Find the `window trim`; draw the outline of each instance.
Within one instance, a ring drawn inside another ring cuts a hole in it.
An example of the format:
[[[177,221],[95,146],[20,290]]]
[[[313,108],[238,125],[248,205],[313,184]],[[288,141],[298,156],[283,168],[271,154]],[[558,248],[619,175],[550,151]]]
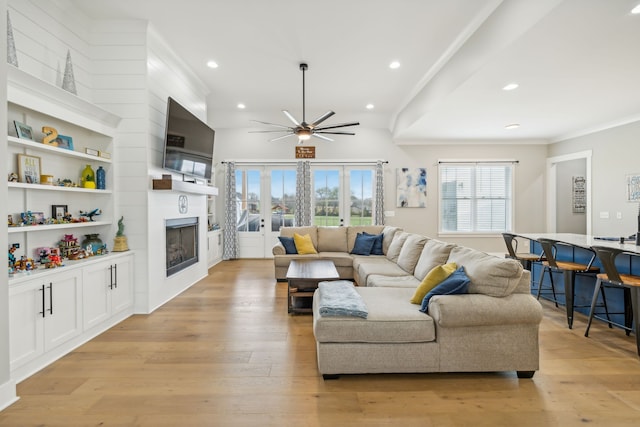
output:
[[[506,232],[511,232],[516,229],[516,217],[515,213],[516,199],[516,170],[515,166],[520,162],[514,159],[468,160],[456,159],[449,159],[447,160],[439,160],[437,164],[438,190],[437,202],[438,234],[439,237],[494,237],[501,234],[503,231],[488,232],[486,231],[455,231],[442,229],[442,183],[441,166],[479,166],[484,165],[488,166],[495,165],[505,165],[510,164],[511,168],[511,196],[510,211],[511,215],[510,222],[510,227],[507,227]]]

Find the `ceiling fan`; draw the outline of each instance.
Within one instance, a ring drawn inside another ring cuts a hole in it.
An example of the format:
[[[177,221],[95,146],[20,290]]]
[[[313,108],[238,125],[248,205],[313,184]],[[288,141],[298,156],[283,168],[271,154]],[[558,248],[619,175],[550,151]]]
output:
[[[352,132],[333,131],[334,129],[351,126],[359,125],[359,122],[344,123],[328,126],[320,126],[320,124],[335,114],[334,111],[328,111],[311,123],[306,123],[305,108],[305,72],[308,68],[307,63],[302,63],[298,66],[302,72],[302,98],[303,102],[302,107],[302,121],[298,122],[287,110],[281,110],[285,115],[295,126],[288,126],[255,120],[251,120],[255,122],[279,128],[275,130],[249,131],[252,133],[286,132],[286,134],[269,140],[270,142],[284,139],[294,135],[298,137],[298,144],[301,144],[313,137],[332,142],[334,140],[324,135],[330,134],[335,135],[356,135]]]

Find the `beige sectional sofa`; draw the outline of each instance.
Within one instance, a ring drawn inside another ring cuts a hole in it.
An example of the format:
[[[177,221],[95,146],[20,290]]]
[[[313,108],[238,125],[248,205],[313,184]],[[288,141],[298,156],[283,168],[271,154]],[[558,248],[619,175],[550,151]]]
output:
[[[341,374],[444,372],[475,372],[516,371],[519,377],[530,378],[539,367],[538,331],[543,309],[530,292],[530,275],[518,261],[497,257],[469,248],[448,243],[389,227],[378,227],[378,233],[384,233],[384,255],[366,256],[349,254],[359,228],[347,227],[340,231],[326,230],[322,227],[298,228],[282,228],[281,235],[305,234],[315,230],[319,253],[312,256],[340,260],[340,278],[352,279],[359,285],[355,289],[367,307],[367,319],[345,316],[323,316],[319,314],[318,298],[314,298],[313,323],[319,371],[326,379]],[[419,306],[409,302],[418,285],[432,268],[450,262],[463,266],[471,282],[465,295],[436,295],[429,301],[427,314],[419,311]],[[279,254],[280,248],[274,247],[276,277],[287,275],[285,265],[296,256],[311,257],[307,255],[283,255]],[[346,251],[322,251],[325,238],[330,235],[334,238],[345,235]],[[375,235],[375,230],[370,228],[368,232]]]

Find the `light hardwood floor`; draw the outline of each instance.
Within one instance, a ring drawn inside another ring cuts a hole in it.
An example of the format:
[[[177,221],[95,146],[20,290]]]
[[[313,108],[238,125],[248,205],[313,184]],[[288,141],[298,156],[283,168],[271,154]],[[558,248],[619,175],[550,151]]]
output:
[[[541,367],[532,380],[518,380],[514,373],[366,375],[344,376],[337,380],[323,382],[317,371],[310,315],[287,315],[286,284],[274,282],[273,263],[269,260],[226,261],[211,269],[208,277],[150,315],[135,315],[18,385],[19,401],[0,413],[0,425],[7,426],[367,426],[574,426],[579,425],[640,426],[640,360],[636,354],[634,337],[596,322],[589,338],[584,338],[585,317],[578,314],[573,330],[567,329],[563,311],[543,302],[545,313],[540,332]]]

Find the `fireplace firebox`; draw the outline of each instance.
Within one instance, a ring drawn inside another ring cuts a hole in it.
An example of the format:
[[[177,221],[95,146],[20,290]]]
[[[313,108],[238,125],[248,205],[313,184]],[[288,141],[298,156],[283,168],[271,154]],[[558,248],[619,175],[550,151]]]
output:
[[[169,219],[165,220],[166,232],[166,276],[168,277],[198,262],[198,217],[189,218]]]

